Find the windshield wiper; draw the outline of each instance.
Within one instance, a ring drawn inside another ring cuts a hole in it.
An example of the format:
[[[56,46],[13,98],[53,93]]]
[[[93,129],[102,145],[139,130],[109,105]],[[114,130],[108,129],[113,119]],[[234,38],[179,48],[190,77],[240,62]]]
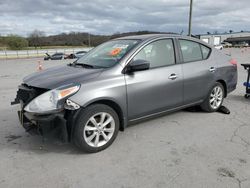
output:
[[[66,65],[70,66],[74,65],[77,61],[76,59],[76,61],[69,63]]]
[[[73,65],[80,66],[87,68],[95,68],[95,66],[88,64],[78,63],[76,63]]]
[[[77,63],[76,61],[72,63],[67,64],[70,66],[79,66],[87,68],[95,68],[95,66],[89,64]]]

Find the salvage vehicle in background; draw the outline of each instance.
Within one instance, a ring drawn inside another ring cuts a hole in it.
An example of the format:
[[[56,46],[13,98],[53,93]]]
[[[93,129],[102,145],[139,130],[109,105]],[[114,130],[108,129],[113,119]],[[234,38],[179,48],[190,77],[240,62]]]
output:
[[[57,127],[61,129],[63,138],[72,142],[83,151],[90,152],[98,152],[111,145],[120,130],[124,130],[128,125],[150,117],[154,117],[192,106],[200,105],[203,110],[209,112],[215,112],[220,108],[225,97],[236,88],[237,80],[237,62],[205,43],[197,39],[178,35],[155,34],[151,35],[142,35],[119,38],[104,43],[93,49],[84,56],[73,63],[52,68],[25,77],[17,93],[16,99],[12,104],[22,104],[18,113],[21,123],[27,131],[37,130],[44,135],[47,130]]]
[[[84,51],[79,51],[75,53],[75,58],[79,59],[80,58],[86,54],[88,52]]]
[[[85,51],[78,51],[78,52],[67,55],[65,55],[64,59],[78,59],[85,55],[87,52]]]
[[[75,59],[75,55],[72,53],[70,54],[65,54],[64,59]]]
[[[50,54],[46,53],[46,57],[45,55],[44,60],[60,60],[64,59],[64,53],[55,53],[52,55],[48,55]]]

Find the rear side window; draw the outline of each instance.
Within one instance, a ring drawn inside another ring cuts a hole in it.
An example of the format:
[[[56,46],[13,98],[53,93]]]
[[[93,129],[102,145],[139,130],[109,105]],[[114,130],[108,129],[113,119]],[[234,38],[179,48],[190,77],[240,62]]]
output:
[[[209,56],[211,49],[203,45],[200,45],[201,47],[203,58],[203,59],[207,59]]]
[[[196,42],[185,40],[179,40],[182,54],[184,62],[188,62],[195,61],[203,60],[203,57],[201,49],[200,44]]]

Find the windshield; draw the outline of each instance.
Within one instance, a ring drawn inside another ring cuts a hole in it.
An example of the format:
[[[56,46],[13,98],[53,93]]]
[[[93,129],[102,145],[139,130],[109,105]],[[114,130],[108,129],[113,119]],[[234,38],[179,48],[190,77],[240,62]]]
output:
[[[77,64],[81,64],[88,65],[92,67],[101,68],[108,68],[113,66],[118,63],[127,52],[131,49],[138,44],[139,40],[112,40],[114,41],[109,41],[98,46],[76,61]]]

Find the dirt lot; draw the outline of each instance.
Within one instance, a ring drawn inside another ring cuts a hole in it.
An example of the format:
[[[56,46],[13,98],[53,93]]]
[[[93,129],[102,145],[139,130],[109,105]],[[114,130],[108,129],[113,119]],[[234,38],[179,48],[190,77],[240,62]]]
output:
[[[82,187],[90,188],[94,187],[121,188],[139,187],[152,188],[180,187],[187,188],[211,188],[250,188],[250,100],[244,98],[244,89],[242,83],[246,78],[246,72],[239,65],[239,80],[237,90],[230,94],[224,103],[231,111],[230,115],[218,113],[211,113],[180,111],[169,115],[129,127],[124,132],[120,132],[114,144],[106,150],[96,154],[83,154],[70,144],[63,144],[53,139],[46,139],[43,144],[41,137],[28,135],[20,125],[16,112],[19,106],[10,106],[10,102],[14,99],[17,87],[21,82],[24,76],[37,70],[37,59],[20,60],[0,60],[0,175],[0,187],[51,187],[55,188]],[[231,49],[232,56],[236,58],[239,63],[250,62],[250,50]],[[64,63],[66,61],[50,61],[42,63],[45,68]]]

